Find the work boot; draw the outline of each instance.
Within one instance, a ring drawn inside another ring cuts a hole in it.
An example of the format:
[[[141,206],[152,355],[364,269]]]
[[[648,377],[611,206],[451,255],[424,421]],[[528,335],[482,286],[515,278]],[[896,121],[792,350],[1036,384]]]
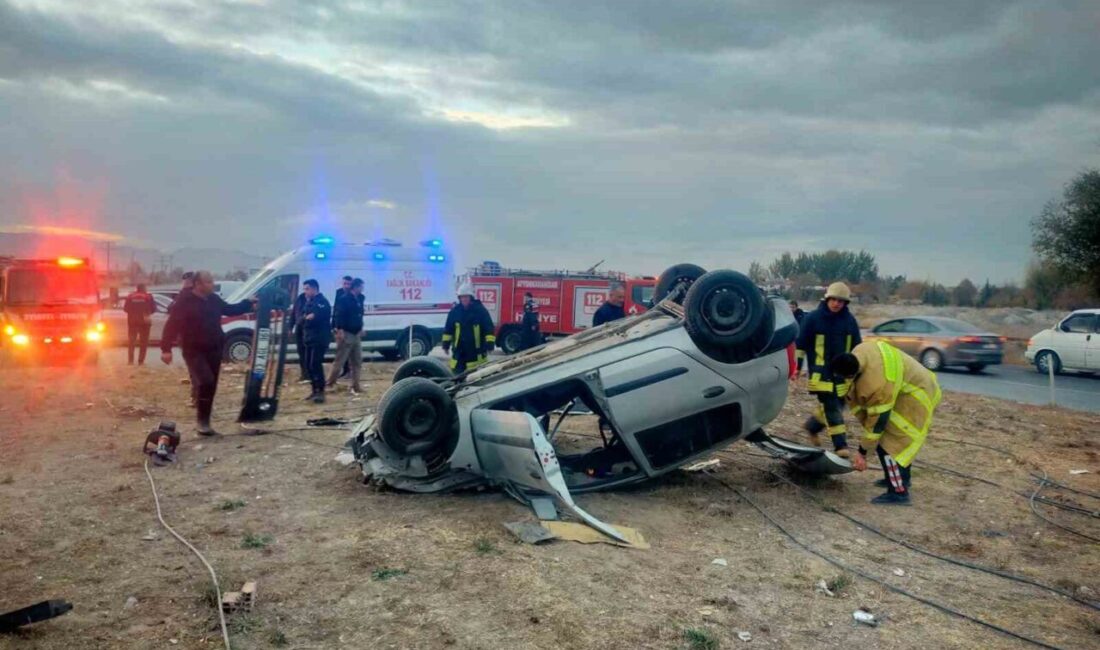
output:
[[[313,401],[317,394],[318,393],[314,390],[307,396],[303,398],[303,401]]]
[[[912,505],[909,493],[908,491],[902,492],[896,492],[891,490],[872,499],[870,503],[878,505],[901,505],[908,506]]]
[[[830,436],[832,443],[837,454],[841,455],[841,450],[847,451],[846,434],[836,434]],[[847,453],[841,456],[846,458],[848,458]]]
[[[359,386],[352,386],[349,391],[351,395],[358,395],[362,393],[363,391],[361,387]]]
[[[311,398],[313,403],[320,404],[325,402],[325,396],[323,392],[316,392]]]
[[[209,421],[199,422],[197,426],[197,433],[202,436],[211,436],[218,435],[218,432],[213,429]]]

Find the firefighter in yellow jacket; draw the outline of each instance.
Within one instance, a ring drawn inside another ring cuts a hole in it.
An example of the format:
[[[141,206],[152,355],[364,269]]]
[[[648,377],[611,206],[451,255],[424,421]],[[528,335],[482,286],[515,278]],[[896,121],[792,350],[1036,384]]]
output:
[[[495,336],[494,327],[490,314],[480,301],[476,299],[471,285],[466,281],[457,291],[458,301],[450,311],[446,320],[442,342],[443,352],[450,353],[453,347],[453,355],[450,365],[456,375],[476,368],[487,361],[487,355],[495,345]]]
[[[887,488],[887,492],[873,499],[872,503],[890,505],[910,505],[910,465],[924,442],[932,421],[934,410],[941,400],[941,391],[934,374],[913,358],[886,342],[874,341],[859,344],[849,353],[838,356],[829,363],[834,377],[851,379],[846,399],[852,413],[860,420],[865,432],[859,447],[859,453],[852,458],[852,465],[858,472],[866,469],[866,454],[872,447],[876,450],[886,478],[875,483]]]

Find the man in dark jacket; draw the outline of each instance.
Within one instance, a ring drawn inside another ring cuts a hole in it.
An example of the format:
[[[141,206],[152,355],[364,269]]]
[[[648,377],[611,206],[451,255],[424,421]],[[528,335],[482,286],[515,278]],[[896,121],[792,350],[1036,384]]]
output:
[[[808,419],[804,426],[812,442],[817,446],[821,445],[820,432],[827,429],[837,454],[847,459],[850,454],[846,439],[846,427],[843,415],[843,400],[851,383],[841,379],[835,379],[828,365],[835,357],[848,353],[862,341],[857,321],[848,309],[851,298],[850,289],[843,282],[836,282],[829,286],[824,299],[816,310],[806,315],[801,324],[797,348],[804,353],[809,377],[808,390],[818,398],[819,404],[816,414]]]
[[[299,318],[303,313],[306,302],[306,297],[304,292],[299,294],[294,303],[291,314],[291,319],[295,340],[295,348],[297,355],[300,372],[299,383],[308,383],[310,382],[303,338],[303,329],[299,324]]]
[[[147,292],[145,284],[138,284],[136,290],[128,295],[124,302],[123,310],[127,314],[128,356],[128,365],[133,365],[135,344],[139,345],[139,354],[138,361],[139,365],[144,365],[148,346],[151,324],[151,316],[156,310],[156,304],[152,296]]]
[[[521,349],[527,349],[538,346],[542,343],[542,338],[540,330],[539,311],[539,305],[530,292],[525,293],[524,308],[521,327],[522,327]]]
[[[255,309],[255,300],[245,300],[233,305],[228,304],[214,293],[214,279],[207,270],[194,273],[194,286],[190,292],[181,292],[171,309],[161,342],[162,360],[166,365],[172,363],[172,346],[179,337],[183,356],[190,374],[196,397],[198,433],[202,435],[214,435],[218,433],[211,427],[210,418],[219,376],[223,352],[224,336],[221,325],[221,316],[233,316],[247,313]]]
[[[486,361],[488,353],[495,345],[494,327],[490,314],[480,301],[475,299],[471,285],[465,282],[458,290],[458,302],[450,311],[447,318],[442,339],[442,346],[445,353],[449,353],[453,346],[454,353],[450,365],[456,375],[474,369]]]
[[[609,322],[621,319],[625,317],[624,305],[625,299],[625,288],[620,284],[613,284],[610,288],[607,298],[595,313],[593,317],[593,327]]]
[[[789,300],[789,306],[792,314],[800,328],[807,312],[803,311],[796,300]],[[805,361],[805,354],[800,350],[796,350],[797,364],[796,372],[793,379],[801,376]]]
[[[323,359],[331,340],[332,309],[326,298],[320,293],[318,282],[312,278],[304,282],[303,287],[306,300],[297,322],[303,331],[303,342],[306,358],[306,365],[312,388],[311,395],[305,399],[318,403],[325,402],[324,394],[325,382]]]
[[[340,293],[333,307],[333,323],[337,346],[334,362],[330,371],[327,387],[335,387],[339,374],[346,364],[350,364],[350,372],[353,381],[350,391],[353,395],[361,393],[360,377],[362,361],[362,352],[360,336],[363,326],[364,297],[362,293],[364,282],[361,278],[355,278],[346,292]]]

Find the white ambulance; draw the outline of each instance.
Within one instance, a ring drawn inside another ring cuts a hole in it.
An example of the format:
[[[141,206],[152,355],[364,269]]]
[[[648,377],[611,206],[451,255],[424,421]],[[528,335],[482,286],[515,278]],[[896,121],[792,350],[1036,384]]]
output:
[[[281,255],[262,269],[226,298],[230,303],[251,297],[263,290],[278,288],[293,297],[298,295],[305,279],[318,280],[321,292],[332,303],[345,275],[364,279],[365,298],[363,352],[378,352],[388,359],[425,355],[440,342],[448,312],[455,302],[453,264],[450,253],[439,239],[425,240],[414,246],[406,246],[389,238],[359,244],[339,242],[330,237],[317,237],[304,246]],[[229,362],[245,362],[250,358],[255,321],[253,315],[223,318],[222,327],[227,336],[224,357]],[[293,336],[288,343],[288,358],[297,359],[297,352]]]

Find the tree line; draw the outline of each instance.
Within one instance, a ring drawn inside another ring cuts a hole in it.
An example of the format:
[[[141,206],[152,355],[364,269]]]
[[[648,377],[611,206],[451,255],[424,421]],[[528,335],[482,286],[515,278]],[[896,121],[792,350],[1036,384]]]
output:
[[[1066,310],[1100,306],[1100,170],[1085,170],[1066,185],[1061,198],[1050,201],[1032,221],[1032,247],[1035,257],[1027,269],[1023,286],[1010,283],[995,285],[986,280],[980,287],[967,277],[952,287],[926,280],[911,280],[903,275],[881,277],[875,256],[867,251],[830,250],[823,252],[785,252],[767,265],[753,260],[748,275],[758,284],[798,300],[820,300],[823,287],[835,281],[843,281],[850,285],[861,302],[895,301],[939,306],[982,307],[1017,307]]]

